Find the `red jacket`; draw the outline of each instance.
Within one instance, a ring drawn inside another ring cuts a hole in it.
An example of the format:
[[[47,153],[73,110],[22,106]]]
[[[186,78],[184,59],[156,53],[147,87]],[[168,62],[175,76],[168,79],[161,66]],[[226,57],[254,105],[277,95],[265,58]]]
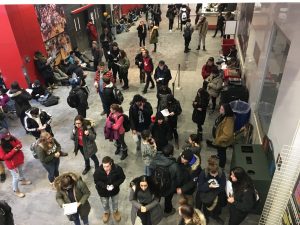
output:
[[[3,150],[1,146],[0,147],[0,158],[5,161],[7,168],[11,170],[16,168],[24,163],[24,155],[21,149],[17,151],[14,150],[16,149],[11,149],[11,151],[7,153]],[[20,141],[16,139],[14,141],[13,139],[10,143],[13,147],[13,148],[19,145],[20,145],[22,149],[22,145]]]
[[[110,119],[110,117],[114,119],[115,122],[114,123],[111,127],[112,130],[117,131],[118,131],[119,134],[121,134],[125,133],[125,128],[124,130],[123,124],[124,118],[121,113],[115,112],[114,114],[110,113],[106,120],[107,123],[109,123]]]
[[[105,77],[106,77],[110,78],[110,81],[113,83],[115,83],[115,81],[113,77],[113,73],[109,70],[106,74],[105,72]],[[100,73],[98,69],[95,73],[94,83],[97,83],[99,85],[99,82],[101,75],[100,77]],[[102,91],[106,85],[103,81]],[[96,88],[97,94],[99,91],[99,86],[98,86],[97,90]]]
[[[217,66],[215,65],[209,66],[206,64],[204,64],[202,68],[202,76],[204,80],[208,77],[209,77],[211,73],[213,68]]]
[[[87,28],[89,32],[89,35],[92,41],[96,41],[98,40],[98,36],[97,29],[95,25],[93,23],[89,22],[87,25]]]

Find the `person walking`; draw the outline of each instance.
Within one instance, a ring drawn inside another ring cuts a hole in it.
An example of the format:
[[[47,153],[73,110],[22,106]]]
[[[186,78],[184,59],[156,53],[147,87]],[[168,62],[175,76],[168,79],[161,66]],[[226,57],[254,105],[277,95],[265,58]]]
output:
[[[114,80],[116,81],[117,78],[117,74],[119,74],[119,67],[115,64],[119,62],[120,56],[120,50],[117,42],[113,42],[111,46],[110,51],[108,53],[108,68],[109,70],[112,69]],[[120,82],[122,81],[120,77],[119,76]]]
[[[162,151],[163,148],[168,145],[168,141],[170,137],[169,132],[170,134],[170,129],[169,125],[164,117],[161,112],[158,112],[155,117],[155,121],[150,127],[151,132],[152,136],[155,141],[157,147],[157,151]]]
[[[122,87],[123,90],[127,90],[129,88],[128,83],[128,71],[130,66],[130,62],[125,51],[124,50],[120,50],[120,57],[118,63],[115,64],[118,66],[119,66],[119,72],[120,72],[119,76],[124,82],[123,86]]]
[[[157,91],[162,85],[168,86],[169,81],[172,79],[171,71],[170,70],[163,60],[160,60],[158,65],[156,69],[155,68],[154,76],[154,80],[156,81]]]
[[[74,127],[72,131],[71,138],[74,142],[74,149],[75,157],[78,153],[78,151],[80,151],[84,159],[85,163],[85,168],[82,173],[82,175],[86,175],[91,168],[90,163],[90,158],[94,161],[95,167],[96,170],[99,166],[99,161],[96,155],[97,149],[98,151],[97,146],[95,142],[96,137],[96,133],[94,129],[91,125],[89,121],[85,120],[84,119],[81,115],[77,115],[74,120]]]
[[[186,25],[184,29],[183,38],[184,36],[185,46],[184,53],[188,53],[191,49],[190,50],[189,46],[193,32],[194,32],[194,29],[193,29],[189,18],[186,23]]]
[[[123,110],[121,106],[117,104],[112,104],[110,107],[110,113],[108,117],[106,118],[105,129],[105,137],[109,137],[111,141],[112,140],[116,141],[115,145],[116,147],[115,155],[122,153],[121,160],[124,160],[128,155],[128,150],[127,146],[125,142],[125,130],[123,125],[124,119]]]
[[[89,203],[88,199],[90,195],[90,192],[86,184],[81,177],[76,175],[76,173],[68,172],[61,175],[55,179],[56,196],[56,200],[60,207],[62,208],[64,204],[77,203],[77,212],[68,216],[69,220],[74,222],[75,225],[80,225],[80,217],[84,225],[89,225],[88,217],[91,207]]]
[[[118,165],[114,163],[113,158],[112,160],[109,156],[105,156],[102,160],[102,164],[95,170],[94,177],[94,181],[96,189],[100,197],[102,205],[104,209],[104,213],[102,219],[104,223],[108,223],[110,216],[110,211],[109,200],[111,199],[112,203],[113,215],[115,221],[119,223],[121,219],[121,215],[118,208],[118,200],[119,196],[120,186],[126,178],[122,168]]]
[[[202,16],[198,22],[196,26],[196,29],[198,29],[198,33],[199,37],[198,46],[196,50],[200,50],[201,46],[201,40],[202,42],[203,51],[206,51],[205,42],[206,35],[208,30],[208,24],[207,20],[205,16]]]
[[[152,76],[153,70],[154,68],[152,59],[149,54],[148,50],[146,50],[142,53],[143,57],[143,71],[145,72],[146,76],[146,83],[143,92],[143,94],[146,94],[147,92],[148,86],[149,88],[149,84],[151,81],[151,85],[150,89],[154,89],[155,87],[154,80],[153,82]]]
[[[207,109],[209,102],[209,95],[207,91],[207,88],[208,82],[204,80],[202,88],[200,88],[197,92],[197,94],[193,102],[193,108],[192,121],[197,124],[197,134],[199,137],[200,141],[202,141],[203,131],[202,127],[205,121]]]
[[[89,41],[90,44],[95,41],[96,42],[98,42],[98,34],[97,29],[92,19],[89,19],[86,27],[87,32]]]
[[[140,73],[140,84],[143,83],[145,83],[145,72],[143,68],[143,53],[145,50],[144,46],[143,48],[142,46],[139,51],[135,57],[135,65],[137,65],[139,69]]]
[[[102,48],[106,61],[108,61],[108,54],[110,47],[111,42],[112,44],[113,38],[112,40],[112,35],[108,27],[106,27],[103,29],[103,33],[100,36],[100,40]]]
[[[168,17],[169,23],[169,30],[171,33],[173,29],[174,19],[176,15],[176,9],[175,5],[168,5],[168,9],[166,15],[167,19]]]
[[[149,40],[150,44],[153,44],[154,46],[154,50],[153,48],[152,52],[156,52],[157,50],[158,37],[159,35],[158,31],[158,27],[154,25],[153,21],[150,25],[150,31]]]
[[[151,132],[150,130],[144,130],[143,132],[142,130],[141,136],[142,140],[141,147],[142,158],[145,166],[145,175],[147,176],[151,176],[150,165],[157,152],[157,147],[155,141],[152,137]]]
[[[0,137],[0,159],[2,159],[5,163],[11,174],[12,178],[12,187],[14,192],[16,196],[21,198],[26,197],[24,193],[20,191],[19,186],[19,181],[21,185],[30,185],[32,181],[25,179],[24,170],[23,172],[24,159],[24,155],[22,149],[22,144],[18,139],[11,135],[9,131],[7,130],[2,130],[2,134]]]
[[[103,55],[103,51],[100,48],[97,42],[95,41],[93,41],[92,44],[92,53],[93,59],[94,71],[97,71],[97,67],[102,60]]]
[[[222,12],[219,12],[218,16],[217,21],[215,32],[213,36],[212,37],[214,38],[216,36],[218,31],[222,32],[221,33],[220,37],[223,37],[223,30],[224,26],[225,18],[222,14]]]
[[[117,101],[114,92],[115,87],[113,83],[112,83],[110,78],[105,76],[103,79],[103,81],[105,85],[103,89],[103,104],[104,110],[107,116],[109,115],[110,111],[110,106],[115,103],[117,103]]]
[[[206,142],[207,146],[216,148],[217,150],[217,156],[219,159],[219,165],[221,168],[225,168],[226,160],[226,150],[229,146],[233,144],[234,138],[234,114],[229,104],[222,104],[219,110],[220,114],[216,119],[213,128],[212,132],[214,140],[213,141],[209,140],[206,140]]]
[[[141,47],[143,46],[144,48],[145,44],[145,40],[147,35],[147,27],[143,20],[141,20],[137,28],[139,40],[139,46]]]

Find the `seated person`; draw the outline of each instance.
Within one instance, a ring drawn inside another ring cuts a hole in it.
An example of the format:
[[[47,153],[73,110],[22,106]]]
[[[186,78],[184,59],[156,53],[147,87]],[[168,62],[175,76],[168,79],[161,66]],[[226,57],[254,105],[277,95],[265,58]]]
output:
[[[209,57],[206,63],[206,64],[203,65],[202,70],[202,76],[204,80],[210,76],[212,70],[218,67],[214,64],[214,59],[213,57]]]
[[[77,61],[80,66],[81,66],[83,70],[91,71],[95,71],[90,67],[90,65],[87,61],[87,63],[83,61],[79,58],[78,58],[73,50],[72,52],[71,50],[70,55],[67,59],[71,64],[75,64],[76,62]]]
[[[94,61],[90,59],[83,53],[85,52],[81,52],[78,48],[79,47],[75,47],[73,50],[73,51],[75,54],[75,56],[79,58],[82,62],[87,63],[92,62]]]
[[[68,75],[61,70],[60,70],[58,66],[54,66],[53,71],[55,79],[58,85],[60,85],[64,84],[68,81],[69,77]]]
[[[48,98],[50,94],[44,86],[42,85],[41,84],[39,80],[35,80],[31,85],[32,92],[31,93],[32,98],[40,102],[40,101],[44,101]]]

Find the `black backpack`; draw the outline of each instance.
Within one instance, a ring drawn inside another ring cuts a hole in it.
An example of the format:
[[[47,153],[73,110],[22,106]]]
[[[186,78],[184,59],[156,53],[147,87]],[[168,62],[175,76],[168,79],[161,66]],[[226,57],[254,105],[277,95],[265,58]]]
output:
[[[69,92],[69,96],[67,97],[67,101],[68,105],[72,108],[74,108],[78,107],[79,103],[79,96],[77,95],[77,91],[73,89]]]
[[[118,118],[122,116],[123,116],[124,120],[123,121],[123,126],[125,130],[125,132],[131,131],[130,130],[130,122],[129,117],[125,114],[123,114],[118,117]]]
[[[57,105],[59,101],[59,97],[52,95],[50,95],[47,99],[47,100],[42,103],[44,106],[49,107],[55,105]]]
[[[157,165],[154,171],[153,176],[153,180],[158,192],[162,194],[168,191],[171,187],[171,175],[168,167],[164,166]]]
[[[124,100],[124,97],[122,93],[118,88],[114,87],[113,90],[114,97],[115,99],[117,104],[121,105]]]

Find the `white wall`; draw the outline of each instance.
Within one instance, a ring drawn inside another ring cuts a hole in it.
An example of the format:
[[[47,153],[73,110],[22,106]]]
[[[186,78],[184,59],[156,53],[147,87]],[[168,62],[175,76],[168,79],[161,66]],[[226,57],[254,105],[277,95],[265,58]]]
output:
[[[252,23],[250,30],[250,36],[248,45],[247,54],[244,65],[246,73],[246,83],[250,93],[250,98],[249,102],[254,110],[260,98],[260,94],[264,75],[270,39],[273,24],[276,23],[281,30],[290,41],[291,43],[282,79],[277,98],[270,127],[267,135],[273,142],[275,154],[275,159],[280,151],[283,145],[290,145],[292,142],[299,118],[300,118],[300,28],[300,3],[270,3],[266,4],[262,4],[263,8],[260,12],[254,12]],[[257,66],[253,56],[254,44],[257,43],[261,52],[258,64]],[[287,8],[288,12],[285,15],[280,13],[281,8]],[[258,143],[259,139],[257,135],[257,126],[256,128],[255,142]],[[252,114],[252,122],[255,126],[255,120]]]

